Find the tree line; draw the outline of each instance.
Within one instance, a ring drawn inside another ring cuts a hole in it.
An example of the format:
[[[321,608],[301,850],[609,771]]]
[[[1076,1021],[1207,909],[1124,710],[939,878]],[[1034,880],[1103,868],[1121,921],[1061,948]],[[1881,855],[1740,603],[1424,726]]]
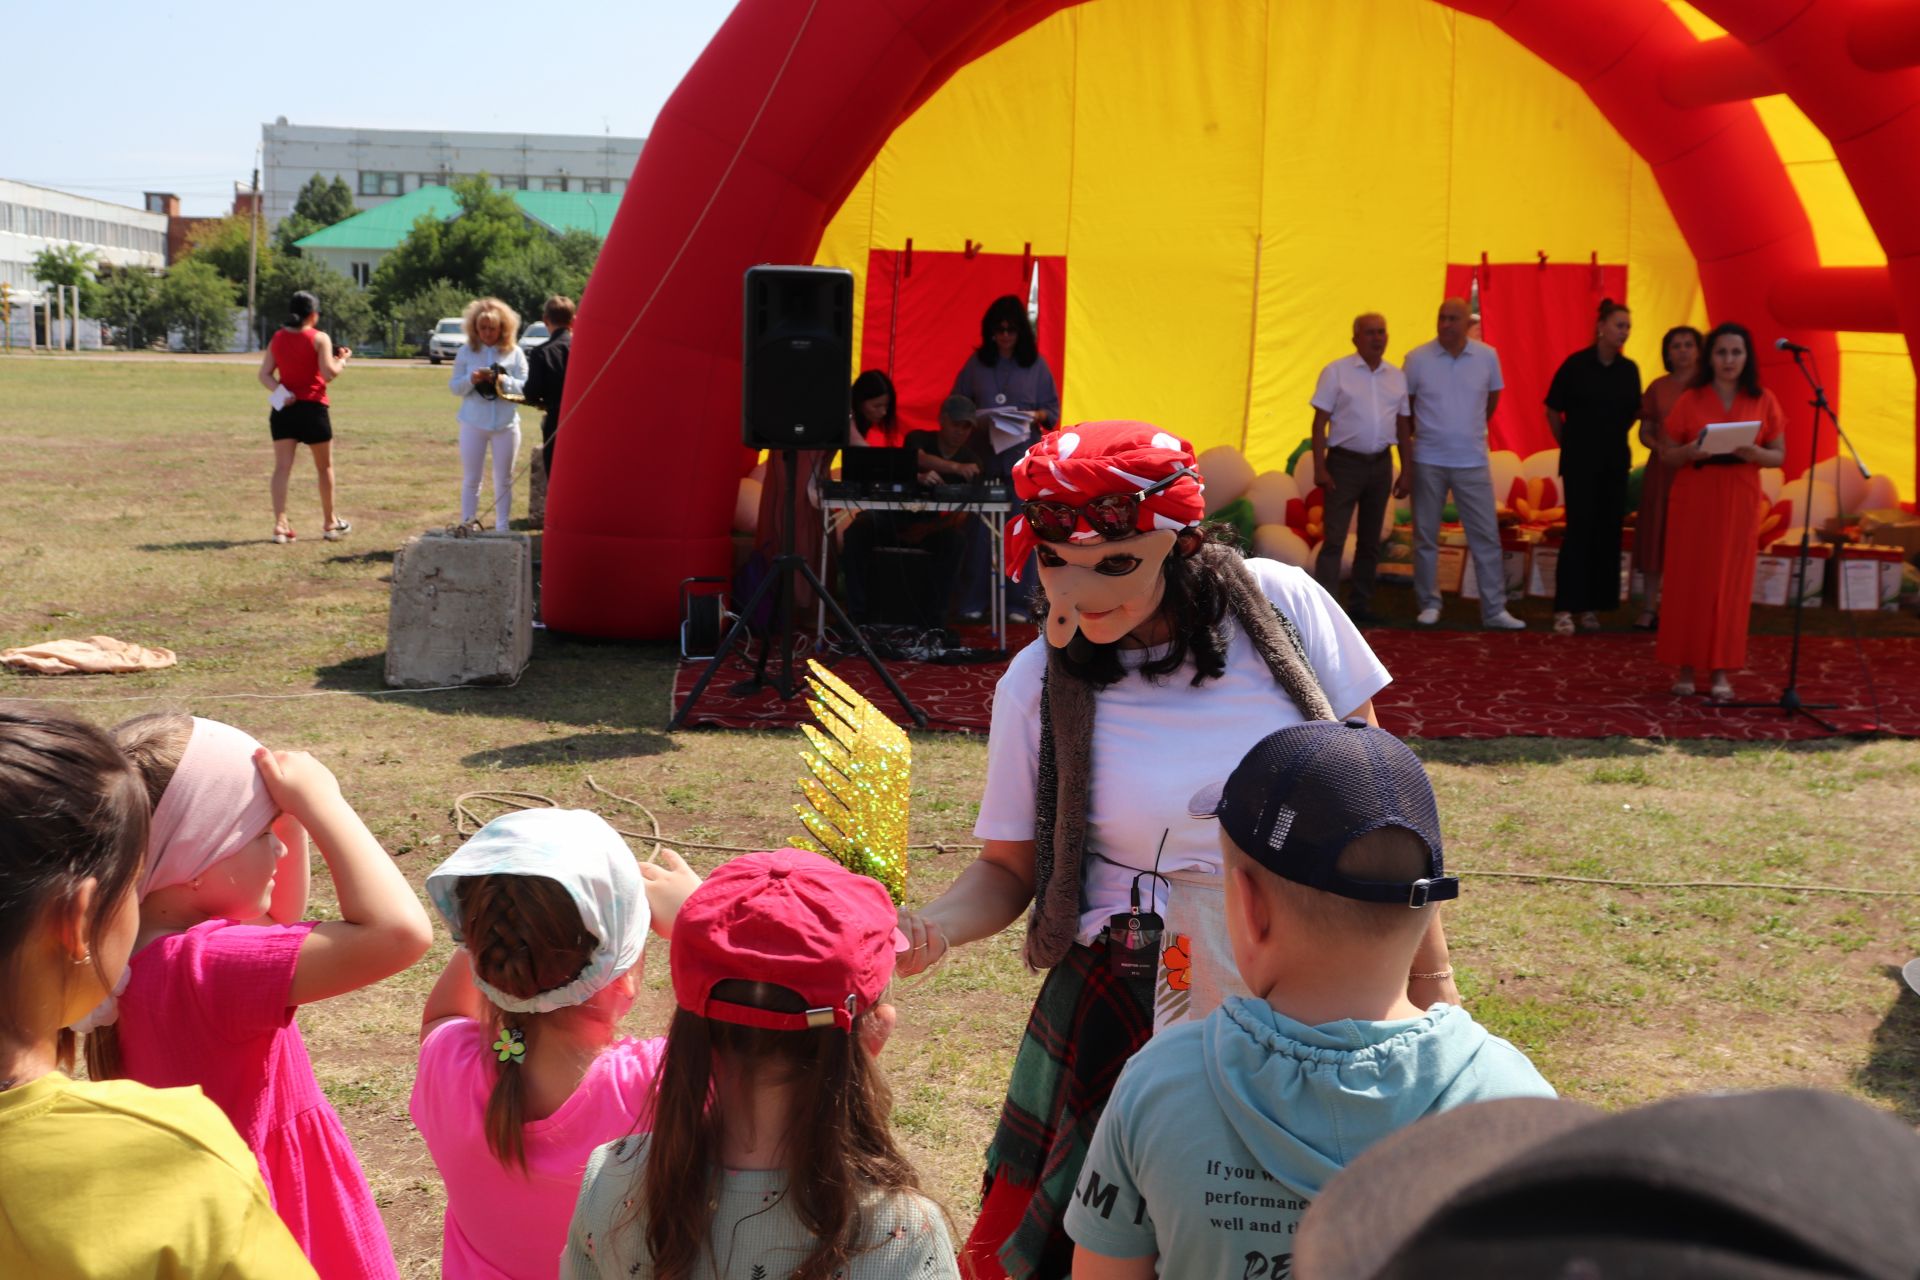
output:
[[[439,317],[457,315],[474,296],[498,296],[529,320],[538,316],[546,298],[557,292],[580,298],[600,249],[601,238],[583,230],[555,234],[529,220],[510,194],[493,188],[485,174],[457,180],[451,187],[461,213],[448,221],[422,214],[405,239],[381,261],[366,289],[314,257],[303,256],[295,241],[356,214],[351,190],[337,174],[330,182],[317,173],[300,189],[291,214],[259,241],[255,266],[258,339],[262,344],[282,320],[290,294],[304,289],[318,296],[323,326],[337,344],[360,346],[378,340],[394,355],[423,342]],[[196,226],[187,253],[163,274],[101,263],[77,244],[41,252],[34,269],[44,284],[77,286],[81,313],[110,325],[117,345],[143,349],[177,329],[190,350],[225,350],[233,335],[234,309],[245,306],[252,231],[244,214]]]

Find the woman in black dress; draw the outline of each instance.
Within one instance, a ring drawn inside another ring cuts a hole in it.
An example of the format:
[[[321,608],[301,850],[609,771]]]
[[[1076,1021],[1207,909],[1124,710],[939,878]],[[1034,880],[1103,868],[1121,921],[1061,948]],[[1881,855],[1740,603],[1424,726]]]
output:
[[[1561,448],[1560,473],[1566,508],[1566,534],[1558,562],[1553,625],[1554,634],[1573,634],[1577,612],[1579,630],[1598,631],[1598,612],[1616,609],[1620,600],[1620,555],[1630,463],[1629,434],[1641,411],[1641,384],[1637,366],[1622,350],[1632,328],[1629,309],[1607,297],[1599,304],[1595,344],[1567,357],[1554,376],[1545,402],[1548,425]]]

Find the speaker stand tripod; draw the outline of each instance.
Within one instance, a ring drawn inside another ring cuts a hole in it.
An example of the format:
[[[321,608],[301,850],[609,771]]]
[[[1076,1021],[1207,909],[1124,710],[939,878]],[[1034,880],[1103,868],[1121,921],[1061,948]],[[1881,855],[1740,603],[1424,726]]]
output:
[[[821,582],[812,565],[795,552],[798,478],[798,450],[790,447],[781,450],[786,473],[781,552],[747,601],[688,696],[669,722],[669,732],[681,728],[771,590],[778,589],[779,594],[772,625],[751,678],[730,688],[729,693],[742,694],[770,687],[784,700],[791,700],[802,690],[794,671],[794,591],[796,575],[810,586],[846,634],[854,639],[862,655],[919,728],[927,725],[927,715],[915,705],[879,659],[864,636]],[[781,654],[777,673],[769,677],[770,659],[776,644]]]
[[[1871,474],[1845,434],[1826,397],[1823,386],[1802,360],[1802,349],[1789,347],[1795,364],[1812,389],[1814,398],[1809,402],[1814,411],[1808,459],[1799,556],[1789,584],[1792,595],[1793,622],[1789,669],[1785,686],[1777,699],[1769,700],[1731,701],[1714,705],[1735,709],[1778,709],[1789,717],[1803,716],[1829,733],[1841,733],[1839,727],[1813,712],[1837,708],[1835,703],[1807,703],[1801,698],[1797,686],[1802,637],[1802,623],[1806,593],[1804,582],[1809,566],[1813,490],[1823,416],[1833,426],[1838,442],[1844,443],[1865,478]]]

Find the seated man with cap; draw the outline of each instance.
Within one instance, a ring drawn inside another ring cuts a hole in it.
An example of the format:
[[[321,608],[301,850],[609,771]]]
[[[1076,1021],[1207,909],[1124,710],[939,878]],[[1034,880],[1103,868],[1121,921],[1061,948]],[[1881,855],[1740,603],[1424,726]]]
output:
[[[1462,1007],[1441,1003],[1423,1010],[1408,1000],[1408,971],[1438,903],[1458,896],[1458,879],[1445,875],[1436,800],[1420,762],[1400,740],[1361,721],[1311,721],[1274,732],[1255,745],[1226,779],[1194,796],[1192,814],[1218,819],[1225,870],[1225,912],[1234,958],[1251,996],[1231,996],[1206,1019],[1162,1032],[1127,1063],[1099,1122],[1066,1218],[1077,1280],[1148,1280],[1158,1274],[1279,1277],[1290,1274],[1294,1232],[1308,1205],[1330,1179],[1369,1145],[1433,1112],[1496,1097],[1552,1096],[1553,1090],[1519,1050],[1480,1027]]]
[[[930,629],[943,628],[954,594],[971,516],[965,509],[928,512],[871,511],[860,514],[846,530],[841,560],[846,577],[848,611],[856,623],[864,624],[883,612],[874,598],[872,568],[874,552],[881,548],[910,548],[925,553],[925,567],[899,586],[911,586],[912,596],[889,614]],[[902,447],[914,451],[916,477],[925,488],[976,481],[982,470],[980,459],[969,442],[975,430],[976,407],[967,397],[950,395],[941,405],[938,430],[909,432]]]

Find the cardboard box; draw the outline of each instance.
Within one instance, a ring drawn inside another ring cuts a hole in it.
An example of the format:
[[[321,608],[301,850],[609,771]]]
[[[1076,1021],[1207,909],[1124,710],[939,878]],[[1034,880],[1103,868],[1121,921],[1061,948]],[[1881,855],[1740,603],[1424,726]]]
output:
[[[1531,546],[1524,540],[1502,537],[1502,566],[1506,598],[1511,599],[1524,593]],[[1480,595],[1475,564],[1471,554],[1466,557],[1459,594],[1465,599],[1478,600]]]
[[[1819,544],[1810,544],[1803,578],[1797,574],[1800,548],[1798,541],[1775,542],[1758,560],[1752,602],[1756,604],[1791,605],[1793,583],[1799,581],[1806,606],[1817,607],[1823,603],[1828,564],[1833,555],[1833,547]],[[1770,574],[1778,575],[1763,584]]]
[[[1860,527],[1863,539],[1871,545],[1894,547],[1900,551],[1904,559],[1920,564],[1920,520],[1901,523],[1881,523],[1863,516]]]
[[[1525,594],[1530,597],[1551,599],[1555,594],[1560,546],[1543,543],[1534,547],[1531,553]]]
[[[1838,592],[1838,608],[1849,611],[1890,610],[1897,608],[1903,557],[1898,548],[1855,544],[1840,547],[1837,554]]]

